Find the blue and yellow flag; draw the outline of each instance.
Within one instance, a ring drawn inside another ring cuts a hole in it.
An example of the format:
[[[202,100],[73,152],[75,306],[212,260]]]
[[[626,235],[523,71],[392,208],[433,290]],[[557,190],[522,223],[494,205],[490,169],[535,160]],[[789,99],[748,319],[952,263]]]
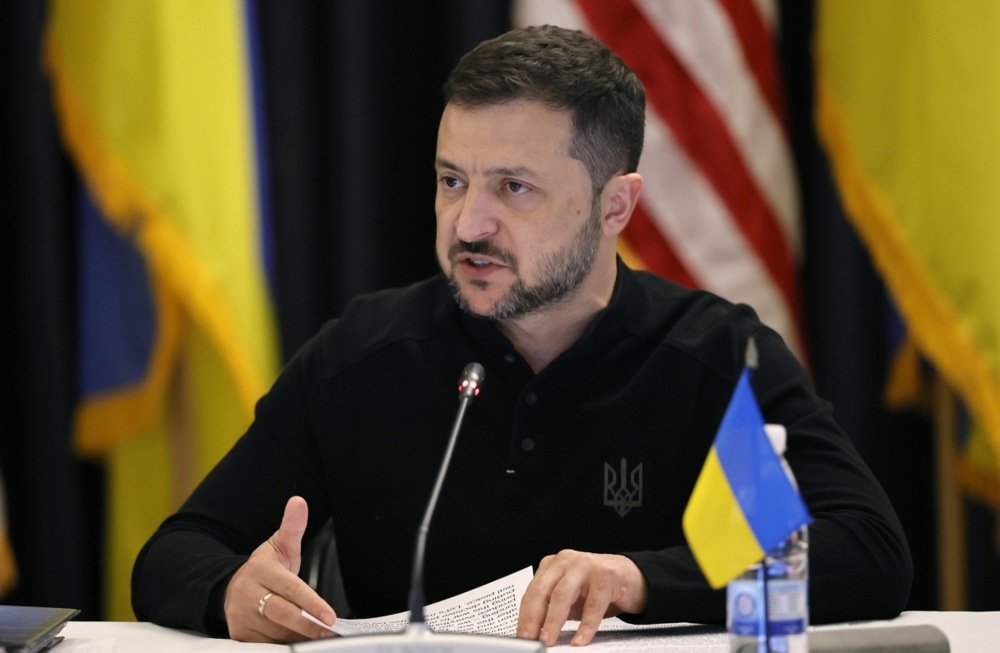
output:
[[[255,101],[253,67],[253,3],[240,0],[146,0],[138,3],[103,0],[55,0],[50,6],[44,49],[62,138],[86,186],[80,212],[80,381],[82,398],[76,416],[75,444],[81,452],[106,457],[108,473],[108,577],[106,619],[130,619],[129,576],[138,549],[165,516],[172,512],[250,423],[254,403],[272,381],[278,365],[277,337],[265,270],[269,245],[260,161],[264,161]]]
[[[683,516],[683,529],[694,556],[712,587],[721,588],[752,564],[762,560],[766,552],[778,545],[799,527],[809,522],[810,516],[797,490],[784,471],[780,460],[767,437],[762,416],[750,383],[750,367],[742,372]]]
[[[846,212],[868,248],[916,347],[967,406],[976,424],[960,466],[965,487],[1000,510],[1000,283],[1000,189],[996,172],[1000,165],[1000,46],[1000,4],[993,2],[953,2],[949,0],[887,0],[880,2],[825,1],[817,3],[815,48],[817,126],[828,152]]]

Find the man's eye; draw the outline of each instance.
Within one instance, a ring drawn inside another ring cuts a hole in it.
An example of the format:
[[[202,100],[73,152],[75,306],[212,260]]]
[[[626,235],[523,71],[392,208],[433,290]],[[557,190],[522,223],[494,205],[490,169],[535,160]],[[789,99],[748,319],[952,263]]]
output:
[[[510,192],[514,194],[521,194],[529,190],[529,187],[519,182],[515,181],[506,181],[505,184],[506,189]]]
[[[440,179],[440,183],[447,188],[457,188],[461,186],[461,182],[457,178],[450,176],[442,176]]]

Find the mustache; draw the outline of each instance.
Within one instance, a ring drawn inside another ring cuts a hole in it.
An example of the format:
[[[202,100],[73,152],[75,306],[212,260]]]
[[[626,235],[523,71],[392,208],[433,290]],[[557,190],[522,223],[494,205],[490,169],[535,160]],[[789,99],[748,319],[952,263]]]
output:
[[[515,257],[508,251],[487,240],[473,241],[466,241],[458,240],[448,249],[448,256],[449,260],[454,261],[459,255],[464,253],[485,255],[500,261],[510,268],[513,272],[517,273],[517,263]]]

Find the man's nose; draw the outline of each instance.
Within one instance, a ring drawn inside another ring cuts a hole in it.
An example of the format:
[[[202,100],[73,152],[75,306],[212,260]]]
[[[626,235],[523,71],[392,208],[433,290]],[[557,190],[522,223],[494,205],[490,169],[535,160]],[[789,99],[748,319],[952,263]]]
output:
[[[470,187],[463,198],[461,208],[455,225],[456,235],[461,241],[472,242],[487,239],[495,234],[499,224],[494,201],[489,194],[482,189]]]

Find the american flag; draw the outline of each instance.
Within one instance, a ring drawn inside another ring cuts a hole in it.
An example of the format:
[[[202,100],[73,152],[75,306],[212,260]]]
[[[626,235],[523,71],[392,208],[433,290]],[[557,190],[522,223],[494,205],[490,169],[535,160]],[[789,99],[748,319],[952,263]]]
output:
[[[706,289],[733,301],[749,303],[767,324],[778,331],[802,362],[806,360],[797,272],[802,253],[798,193],[789,142],[776,49],[777,13],[775,0],[517,0],[513,10],[514,25],[553,24],[586,31],[610,46],[641,79],[647,90],[646,137],[639,169],[645,180],[640,203],[619,245],[625,260],[688,286]]]

